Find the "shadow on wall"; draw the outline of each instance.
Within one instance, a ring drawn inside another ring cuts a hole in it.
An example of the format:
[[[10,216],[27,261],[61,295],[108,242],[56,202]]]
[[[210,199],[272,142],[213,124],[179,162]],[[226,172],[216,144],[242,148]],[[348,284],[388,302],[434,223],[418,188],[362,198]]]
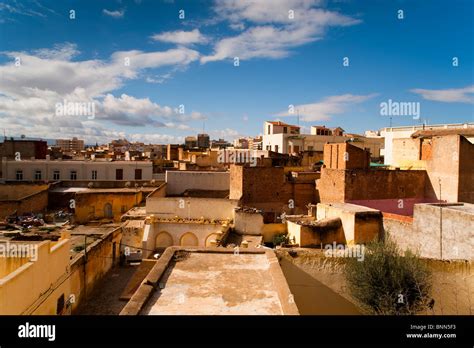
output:
[[[303,315],[360,315],[361,313],[355,305],[329,288],[325,285],[314,278],[286,259],[282,257],[280,264],[299,311]]]

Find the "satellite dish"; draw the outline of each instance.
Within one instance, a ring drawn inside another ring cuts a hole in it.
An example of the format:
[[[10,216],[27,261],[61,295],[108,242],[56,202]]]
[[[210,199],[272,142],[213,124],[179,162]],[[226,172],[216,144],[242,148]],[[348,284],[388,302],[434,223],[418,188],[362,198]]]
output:
[[[23,133],[21,136],[21,139],[27,138],[26,137]]]

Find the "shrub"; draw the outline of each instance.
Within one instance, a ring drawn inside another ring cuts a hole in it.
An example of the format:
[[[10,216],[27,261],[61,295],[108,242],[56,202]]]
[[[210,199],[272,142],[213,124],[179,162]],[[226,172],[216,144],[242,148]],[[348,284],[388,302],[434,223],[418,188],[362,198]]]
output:
[[[401,253],[395,242],[388,237],[383,241],[376,241],[366,244],[364,261],[360,262],[355,258],[349,258],[346,263],[345,274],[350,293],[361,305],[365,309],[374,314],[413,314],[427,307],[431,286],[431,272],[418,256],[410,251]]]
[[[281,243],[286,243],[288,242],[288,238],[286,233],[282,233],[284,234],[279,234],[274,236],[273,239],[273,245],[275,246],[283,244]]]

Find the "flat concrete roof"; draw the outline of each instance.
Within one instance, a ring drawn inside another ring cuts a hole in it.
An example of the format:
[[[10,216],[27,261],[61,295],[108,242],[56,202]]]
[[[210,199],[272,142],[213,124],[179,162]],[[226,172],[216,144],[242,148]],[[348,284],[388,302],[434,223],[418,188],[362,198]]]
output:
[[[443,209],[447,209],[461,211],[470,214],[474,214],[474,204],[466,203],[444,203],[440,204],[429,204],[429,205],[437,207],[441,206]]]
[[[257,249],[249,250],[240,249],[238,255],[232,250],[221,248],[212,248],[190,249],[171,247],[166,250],[124,309],[121,314],[162,315],[270,315],[299,314],[285,278],[282,272],[275,255],[272,250],[266,251]]]

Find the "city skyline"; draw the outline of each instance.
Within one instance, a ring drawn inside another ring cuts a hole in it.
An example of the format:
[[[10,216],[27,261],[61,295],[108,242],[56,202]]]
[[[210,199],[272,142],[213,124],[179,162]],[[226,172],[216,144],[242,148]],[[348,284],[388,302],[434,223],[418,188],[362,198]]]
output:
[[[89,144],[102,143],[119,138],[148,143],[182,143],[185,136],[205,132],[213,138],[224,138],[229,141],[239,136],[255,136],[262,133],[264,120],[278,120],[292,124],[299,123],[304,134],[313,125],[340,126],[349,132],[361,133],[365,130],[404,125],[474,122],[473,52],[470,44],[473,33],[467,1],[457,1],[445,12],[444,1],[431,2],[359,3],[352,1],[276,1],[270,8],[257,1],[171,1],[153,2],[144,0],[91,3],[39,1],[7,1],[0,5],[0,126],[7,136],[39,137],[48,139],[77,137]],[[389,116],[381,113],[381,104],[393,102],[418,103],[419,115]],[[58,114],[57,103],[93,102],[94,115]]]

